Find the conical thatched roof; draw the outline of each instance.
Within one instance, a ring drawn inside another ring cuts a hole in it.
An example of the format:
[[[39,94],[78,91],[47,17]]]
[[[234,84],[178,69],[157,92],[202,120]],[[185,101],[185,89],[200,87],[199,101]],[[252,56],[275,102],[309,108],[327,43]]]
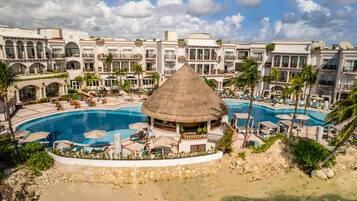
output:
[[[165,81],[144,103],[141,110],[146,115],[157,119],[174,122],[187,123],[191,123],[204,122],[217,119],[227,114],[228,110],[226,105],[220,98],[203,80],[200,76],[196,73],[186,64]]]

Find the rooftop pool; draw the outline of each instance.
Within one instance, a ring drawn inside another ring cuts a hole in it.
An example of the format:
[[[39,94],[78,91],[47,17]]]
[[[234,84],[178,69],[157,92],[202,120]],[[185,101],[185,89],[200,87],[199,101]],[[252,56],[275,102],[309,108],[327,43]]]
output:
[[[69,140],[77,143],[90,144],[97,142],[112,142],[114,134],[119,132],[122,138],[126,138],[137,131],[128,128],[128,126],[133,123],[147,121],[147,117],[140,111],[140,105],[135,107],[127,107],[115,110],[83,110],[59,113],[34,119],[21,124],[15,130],[26,130],[33,132],[45,131],[50,133],[50,134],[47,140],[51,143],[57,140]],[[267,107],[258,105],[254,105],[252,114],[256,123],[260,121],[271,121],[275,123],[278,122],[278,118],[274,116],[278,114],[292,114],[294,110],[292,109],[274,109]],[[240,113],[248,111],[249,104],[228,100],[225,101],[229,108],[229,119],[232,119],[234,113],[238,112]],[[305,125],[325,125],[324,119],[326,114],[319,112],[311,111],[307,111],[307,115],[310,116],[310,120],[306,121]],[[97,140],[84,138],[84,133],[92,130],[104,130],[108,132],[106,136]],[[303,113],[303,110],[299,109],[297,113]]]

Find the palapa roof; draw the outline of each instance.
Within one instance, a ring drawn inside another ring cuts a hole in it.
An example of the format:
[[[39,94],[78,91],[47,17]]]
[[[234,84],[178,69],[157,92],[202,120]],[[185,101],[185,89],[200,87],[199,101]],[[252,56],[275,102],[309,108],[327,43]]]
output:
[[[205,122],[209,120],[215,120],[220,118],[228,113],[228,109],[225,103],[221,99],[204,81],[194,70],[185,63],[179,70],[165,81],[144,103],[141,109],[143,113],[156,119],[167,121],[185,123],[192,123]]]

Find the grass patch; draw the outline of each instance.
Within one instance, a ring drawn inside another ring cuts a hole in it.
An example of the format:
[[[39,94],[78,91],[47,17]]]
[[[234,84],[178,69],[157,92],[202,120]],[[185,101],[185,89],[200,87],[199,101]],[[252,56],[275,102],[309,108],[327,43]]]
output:
[[[266,151],[278,140],[283,140],[285,141],[287,139],[285,135],[281,134],[277,134],[277,135],[271,137],[270,136],[267,140],[266,139],[264,144],[260,146],[255,148],[256,147],[251,148],[254,150],[251,152],[256,153],[262,153]]]
[[[247,159],[246,158],[246,152],[242,152],[238,153],[238,158],[239,158],[243,160]]]

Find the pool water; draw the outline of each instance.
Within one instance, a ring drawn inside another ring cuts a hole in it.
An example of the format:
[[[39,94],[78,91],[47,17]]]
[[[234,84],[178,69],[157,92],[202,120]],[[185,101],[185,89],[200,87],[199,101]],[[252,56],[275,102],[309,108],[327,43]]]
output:
[[[119,132],[123,140],[137,131],[128,128],[128,126],[133,123],[147,121],[147,117],[140,111],[141,106],[137,106],[135,107],[128,107],[115,110],[86,110],[61,113],[43,117],[28,121],[18,126],[16,130],[26,130],[33,132],[45,131],[50,133],[50,134],[47,140],[51,143],[57,140],[69,140],[78,143],[88,144],[99,143],[106,143],[113,142],[113,135]],[[252,114],[256,123],[260,121],[271,121],[275,123],[279,121],[274,115],[281,114],[292,114],[294,109],[273,109],[262,106],[254,105]],[[234,113],[239,112],[247,112],[249,105],[246,103],[241,103],[225,100],[229,108],[229,118],[232,119]],[[307,114],[312,118],[306,122],[305,125],[324,125],[325,114],[323,113],[308,111]],[[108,132],[105,137],[98,139],[85,139],[83,134],[92,130],[104,130]],[[298,113],[303,113],[303,110],[299,110]]]

